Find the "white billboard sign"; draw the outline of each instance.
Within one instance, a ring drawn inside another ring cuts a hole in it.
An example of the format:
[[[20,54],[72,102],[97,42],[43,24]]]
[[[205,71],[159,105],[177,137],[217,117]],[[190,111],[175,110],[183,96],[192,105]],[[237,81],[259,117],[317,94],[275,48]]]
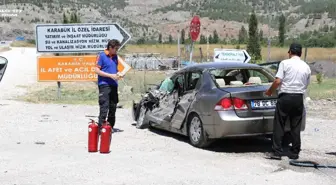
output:
[[[0,47],[10,47],[10,44],[13,42],[11,41],[0,41]]]
[[[37,52],[46,53],[71,53],[90,52],[94,52],[101,51],[105,49],[109,40],[116,39],[120,41],[121,45],[120,49],[130,40],[131,36],[121,27],[117,23],[111,24],[80,24],[42,24],[36,25],[36,38]]]
[[[249,62],[251,58],[247,52],[246,50],[230,49],[217,49],[217,47],[214,51],[214,62],[236,62],[247,63]]]

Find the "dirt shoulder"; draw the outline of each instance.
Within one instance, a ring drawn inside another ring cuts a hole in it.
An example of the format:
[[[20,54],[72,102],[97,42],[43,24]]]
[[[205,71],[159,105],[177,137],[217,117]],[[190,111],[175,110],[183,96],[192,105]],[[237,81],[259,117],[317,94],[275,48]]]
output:
[[[0,47],[0,53],[3,52],[11,50],[11,48],[9,47]]]

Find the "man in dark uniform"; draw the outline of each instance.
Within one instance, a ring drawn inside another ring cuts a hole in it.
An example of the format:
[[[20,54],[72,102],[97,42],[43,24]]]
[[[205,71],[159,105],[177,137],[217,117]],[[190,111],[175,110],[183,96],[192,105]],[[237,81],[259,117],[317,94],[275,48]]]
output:
[[[116,120],[115,116],[117,105],[119,101],[118,96],[118,81],[121,77],[118,72],[118,57],[117,52],[121,44],[118,40],[110,40],[107,45],[107,49],[100,53],[97,58],[97,63],[96,72],[98,75],[99,100],[100,110],[98,124],[99,128],[101,127],[104,121],[108,118],[107,120],[110,124],[113,129]]]
[[[267,156],[271,159],[281,160],[282,150],[282,140],[284,136],[285,131],[284,130],[287,118],[289,118],[290,122],[291,133],[292,141],[292,146],[290,150],[289,159],[298,159],[301,148],[301,139],[300,135],[301,129],[301,125],[304,108],[303,95],[305,93],[310,82],[311,71],[309,66],[305,62],[300,59],[302,52],[302,47],[300,44],[292,43],[288,52],[290,58],[282,61],[279,65],[278,71],[275,79],[271,87],[266,91],[265,95],[271,96],[274,91],[279,87],[279,96],[277,101],[273,127],[273,145],[272,147],[273,151]]]

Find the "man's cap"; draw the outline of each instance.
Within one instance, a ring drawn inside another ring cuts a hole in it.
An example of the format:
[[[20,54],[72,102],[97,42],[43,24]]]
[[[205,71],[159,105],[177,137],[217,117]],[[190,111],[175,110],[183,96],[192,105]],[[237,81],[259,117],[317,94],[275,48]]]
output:
[[[297,43],[292,43],[290,46],[288,53],[291,51],[291,52],[296,53],[302,53],[302,45]]]

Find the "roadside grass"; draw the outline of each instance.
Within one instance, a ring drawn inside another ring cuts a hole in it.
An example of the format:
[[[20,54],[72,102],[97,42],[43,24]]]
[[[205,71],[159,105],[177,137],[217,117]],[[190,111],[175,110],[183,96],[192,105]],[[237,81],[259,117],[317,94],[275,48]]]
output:
[[[11,50],[11,48],[9,47],[0,47],[0,52],[3,52]]]
[[[327,78],[323,79],[322,83],[319,84],[317,81],[315,75],[312,79],[308,89],[309,97],[314,100],[329,99],[336,99],[336,78]]]
[[[65,104],[71,104],[94,105],[98,105],[98,90],[96,82],[67,82],[61,83],[61,95],[59,99],[57,95],[58,91],[57,82],[41,82],[31,87],[26,87],[28,92],[25,95],[18,97],[18,100],[25,101],[33,103],[42,103]],[[132,104],[132,100],[136,101],[140,99],[142,94],[153,84],[157,84],[167,76],[164,72],[144,71],[136,71],[132,70],[126,75],[124,80],[119,81],[119,103],[125,107],[130,107]],[[132,87],[134,91],[130,91],[130,87]]]
[[[13,47],[36,47],[36,45],[35,44],[24,41],[13,41],[10,46]]]
[[[143,45],[127,44],[123,50],[120,51],[121,55],[128,53],[160,53],[164,57],[178,57],[178,48],[177,44],[147,44]],[[209,52],[209,58],[211,62],[213,54],[215,48],[236,49],[237,45],[212,44],[209,45],[209,51],[206,44],[195,44],[194,47],[193,59],[197,61],[206,61],[207,57],[207,52]],[[308,48],[307,62],[324,61],[331,61],[336,62],[336,48]],[[288,58],[288,47],[270,47],[270,55],[271,61],[282,60]],[[35,47],[34,43],[30,43],[25,41],[14,41],[11,45],[11,47]],[[184,47],[181,43],[181,60],[189,60],[189,54]],[[263,61],[267,61],[268,57],[268,47],[262,47],[261,53]],[[246,49],[246,45],[239,45],[240,49]],[[202,55],[200,51],[200,47],[202,51]]]
[[[160,53],[166,57],[172,57],[178,55],[178,48],[177,44],[155,44],[151,45],[127,45],[123,53],[128,53],[132,52],[137,53]],[[324,61],[332,61],[336,62],[336,48],[308,48],[307,53],[307,62]],[[271,47],[270,54],[271,61],[282,60],[288,58],[288,47],[279,48],[281,47]],[[193,59],[200,61],[202,55],[204,56],[202,61],[206,61],[207,53],[207,44],[195,44],[193,56]],[[209,44],[209,58],[211,62],[213,59],[213,53],[215,48],[234,49],[237,47],[233,45]],[[185,45],[181,45],[181,60],[189,60],[189,53],[185,51],[184,46]],[[263,61],[267,61],[268,57],[268,47],[262,47],[261,53]],[[240,49],[246,49],[246,45],[240,45]],[[200,48],[203,51],[201,56]],[[304,52],[303,55],[304,58]]]

